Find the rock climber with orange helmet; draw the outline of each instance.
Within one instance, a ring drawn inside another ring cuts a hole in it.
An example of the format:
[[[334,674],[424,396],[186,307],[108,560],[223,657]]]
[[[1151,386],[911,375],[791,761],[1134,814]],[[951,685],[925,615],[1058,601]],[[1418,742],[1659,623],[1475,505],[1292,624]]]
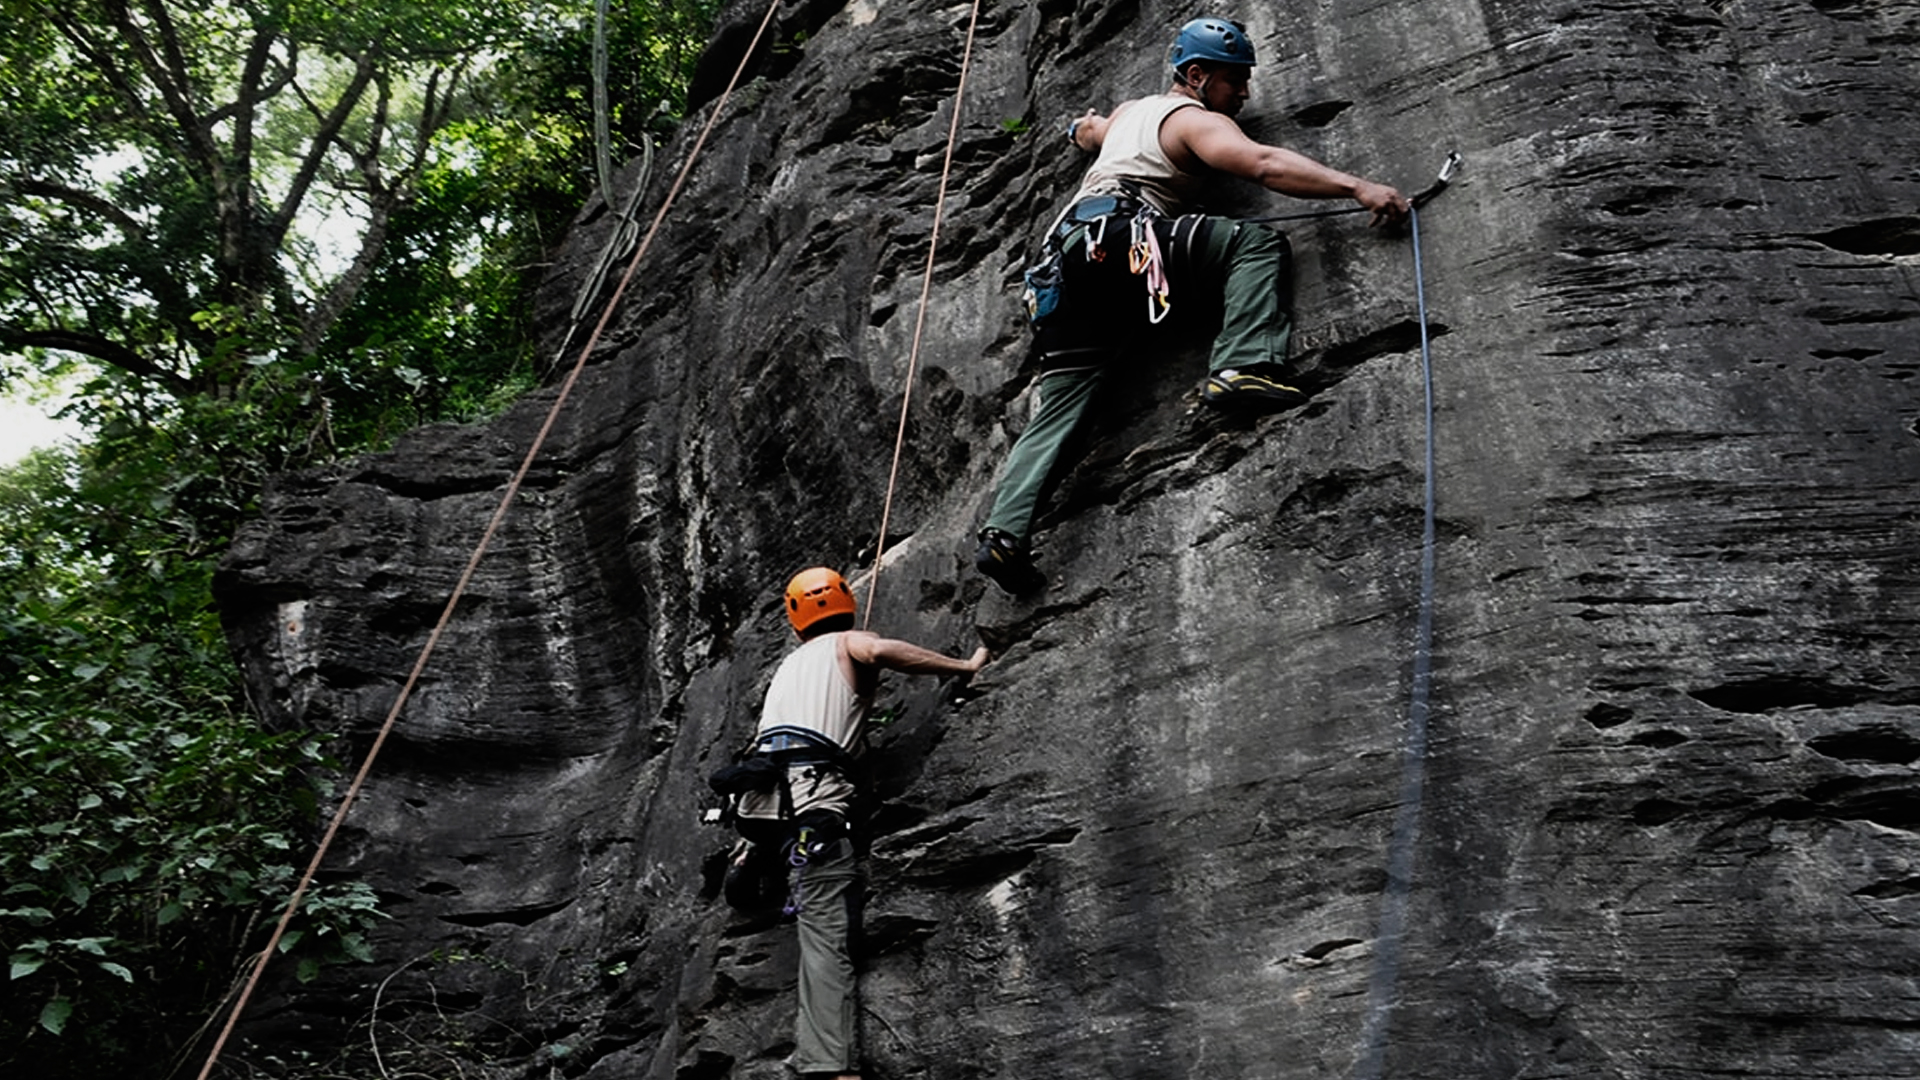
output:
[[[850,763],[862,745],[866,721],[882,669],[912,674],[970,677],[988,663],[989,651],[983,646],[965,660],[854,628],[856,598],[840,574],[828,568],[811,568],[792,577],[785,594],[786,612],[800,643],[779,665],[766,694],[753,752],[772,774],[763,789],[740,792],[734,805],[735,825],[751,845],[739,855],[727,881],[727,897],[737,907],[749,907],[762,898],[754,893],[773,867],[788,890],[788,911],[796,917],[800,947],[797,1024],[791,1066],[802,1075],[857,1079],[855,972],[849,943],[857,925],[859,861],[850,828],[856,791]]]

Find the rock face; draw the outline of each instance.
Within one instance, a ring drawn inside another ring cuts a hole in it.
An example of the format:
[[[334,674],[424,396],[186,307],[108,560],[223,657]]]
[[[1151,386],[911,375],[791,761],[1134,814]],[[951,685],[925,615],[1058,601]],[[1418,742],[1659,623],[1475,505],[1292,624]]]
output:
[[[1920,5],[1909,0],[1486,2],[1246,7],[1260,55],[1248,130],[1412,191],[1456,148],[1465,168],[1420,220],[1433,353],[1437,506],[1431,704],[1422,742],[1410,724],[1421,577],[1425,427],[1410,239],[1339,218],[1289,226],[1299,260],[1297,357],[1312,404],[1252,423],[1219,423],[1195,408],[1204,337],[1190,332],[1143,346],[1097,439],[1052,504],[1037,540],[1053,587],[1031,604],[1001,596],[970,569],[970,536],[1030,398],[1017,275],[1086,161],[1058,137],[1065,117],[1163,87],[1165,44],[1192,4],[987,3],[971,66],[872,628],[960,653],[981,634],[1004,651],[969,690],[892,678],[880,735],[862,1021],[872,1077],[1920,1077],[1920,530],[1920,123]],[[790,929],[740,922],[715,898],[726,835],[696,824],[705,778],[745,737],[787,634],[777,590],[801,566],[863,567],[878,532],[969,8],[908,0],[785,4],[500,534],[351,815],[327,873],[372,882],[388,910],[374,965],[333,968],[311,986],[278,971],[227,1058],[235,1075],[322,1075],[343,1057],[418,1076],[718,1079],[783,1076],[795,955]],[[258,699],[276,724],[338,733],[342,760],[364,752],[544,414],[551,390],[484,428],[430,428],[336,472],[283,477],[224,567],[221,598]],[[596,202],[553,276],[544,328],[558,354],[570,304],[612,223]],[[730,7],[698,87],[709,111],[765,8]],[[1241,214],[1303,209],[1246,187],[1219,204]],[[653,207],[692,145],[691,124],[654,180]]]

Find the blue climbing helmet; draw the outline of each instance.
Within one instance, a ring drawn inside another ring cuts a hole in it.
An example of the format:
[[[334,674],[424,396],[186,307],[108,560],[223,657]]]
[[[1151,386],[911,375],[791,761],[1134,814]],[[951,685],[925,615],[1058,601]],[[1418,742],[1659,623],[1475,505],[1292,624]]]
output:
[[[1219,18],[1197,18],[1186,23],[1178,33],[1169,51],[1169,60],[1176,74],[1196,60],[1251,66],[1256,62],[1253,47],[1243,24]]]

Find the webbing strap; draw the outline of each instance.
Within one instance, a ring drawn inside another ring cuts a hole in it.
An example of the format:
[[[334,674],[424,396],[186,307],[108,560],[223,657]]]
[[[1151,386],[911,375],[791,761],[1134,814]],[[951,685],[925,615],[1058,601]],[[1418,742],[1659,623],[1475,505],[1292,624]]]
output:
[[[475,572],[593,352],[662,225],[778,9],[779,0],[770,0],[767,11],[727,86],[716,101],[707,120],[620,281],[563,384],[517,472],[513,475],[454,589],[339,806],[268,941],[253,964],[252,970],[197,1078],[207,1080],[277,948],[390,733],[468,587]]]

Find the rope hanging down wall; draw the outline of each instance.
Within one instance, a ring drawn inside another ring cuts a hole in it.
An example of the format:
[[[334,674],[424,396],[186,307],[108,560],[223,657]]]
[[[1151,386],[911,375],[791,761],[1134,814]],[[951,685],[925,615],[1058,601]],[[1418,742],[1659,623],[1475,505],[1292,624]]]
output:
[[[1406,734],[1403,746],[1401,786],[1388,848],[1387,877],[1376,934],[1363,1029],[1362,1054],[1355,1073],[1358,1080],[1378,1080],[1382,1076],[1389,1024],[1398,986],[1399,968],[1424,800],[1429,731],[1436,562],[1436,498],[1433,370],[1419,226],[1419,207],[1445,188],[1461,158],[1451,153],[1434,184],[1413,198],[1409,218],[1419,328],[1424,407],[1423,531],[1420,564],[1420,588],[1412,660],[1411,685]]]
[[[779,0],[771,0],[765,14],[726,87],[712,107],[707,120],[602,313],[559,390],[552,405],[516,473],[512,477],[447,602],[325,832],[311,860],[251,972],[197,1078],[207,1080],[277,948],[375,762],[485,554],[593,352],[679,194],[778,9]]]
[[[970,15],[936,200],[927,257],[911,346],[895,443],[884,499],[862,627],[870,623],[882,565],[891,510],[901,460],[913,386],[916,380],[917,364],[923,337],[942,220],[980,8],[980,0],[974,0]]]

